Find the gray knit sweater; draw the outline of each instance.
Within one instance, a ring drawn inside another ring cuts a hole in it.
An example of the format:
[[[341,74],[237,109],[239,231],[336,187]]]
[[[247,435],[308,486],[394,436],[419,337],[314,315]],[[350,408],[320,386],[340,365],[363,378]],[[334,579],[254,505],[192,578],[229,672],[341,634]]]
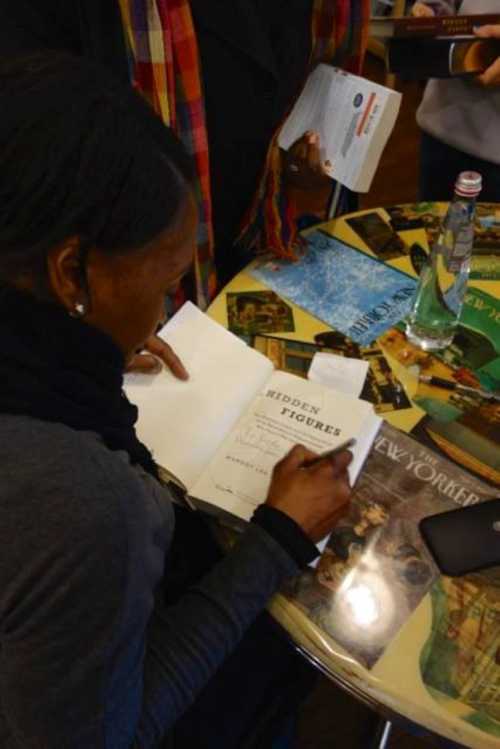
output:
[[[109,450],[97,435],[25,417],[0,415],[0,748],[5,749],[88,749],[154,747],[201,690],[284,579],[297,571],[296,565],[278,543],[260,527],[250,526],[235,549],[175,605],[166,609],[155,596],[173,529],[173,513],[169,493],[145,472],[130,465],[127,454]]]

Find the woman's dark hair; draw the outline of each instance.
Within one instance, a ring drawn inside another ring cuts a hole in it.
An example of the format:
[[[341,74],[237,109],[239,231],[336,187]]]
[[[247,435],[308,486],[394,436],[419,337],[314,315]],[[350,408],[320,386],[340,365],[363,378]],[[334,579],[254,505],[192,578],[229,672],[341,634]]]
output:
[[[8,279],[26,273],[44,274],[48,250],[68,237],[78,235],[85,247],[94,245],[103,251],[125,251],[143,246],[173,222],[188,191],[192,176],[191,161],[183,147],[170,130],[165,127],[139,95],[116,81],[101,67],[79,58],[55,52],[37,54],[0,62],[0,278]]]

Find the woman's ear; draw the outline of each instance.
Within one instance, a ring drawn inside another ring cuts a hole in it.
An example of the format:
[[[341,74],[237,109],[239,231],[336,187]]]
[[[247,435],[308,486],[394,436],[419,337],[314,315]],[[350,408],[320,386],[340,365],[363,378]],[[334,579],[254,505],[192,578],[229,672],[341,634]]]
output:
[[[67,239],[49,251],[47,258],[47,272],[50,292],[68,312],[75,316],[84,316],[88,303],[88,294],[84,261],[80,240],[77,236]]]

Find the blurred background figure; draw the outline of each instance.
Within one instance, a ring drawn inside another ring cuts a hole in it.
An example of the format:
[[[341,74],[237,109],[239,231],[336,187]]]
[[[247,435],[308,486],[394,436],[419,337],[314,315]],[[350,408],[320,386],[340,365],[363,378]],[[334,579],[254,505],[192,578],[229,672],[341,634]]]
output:
[[[105,65],[144,94],[166,125],[170,125],[194,157],[197,176],[196,192],[200,221],[194,271],[182,293],[196,299],[202,308],[210,301],[219,285],[227,282],[251,257],[254,250],[265,246],[279,255],[291,255],[297,229],[282,175],[282,159],[274,134],[297,97],[310,70],[320,61],[332,62],[354,72],[360,72],[363,35],[369,11],[369,0],[220,0],[208,3],[201,0],[93,0],[22,0],[13,4],[0,4],[0,57],[25,50],[49,48],[85,55]],[[294,174],[294,189],[316,190],[325,208],[332,184],[319,167],[319,142],[312,132],[298,142],[294,162],[301,160],[300,174]],[[237,239],[244,229],[245,241]]]
[[[449,200],[453,192],[453,184],[458,173],[465,170],[479,171],[483,177],[482,201],[500,202],[500,56],[482,75],[473,78],[459,77],[448,79],[432,79],[427,84],[421,104],[417,111],[417,121],[422,131],[419,194],[420,200]],[[412,9],[413,15],[499,13],[500,2],[495,0],[440,0],[436,2],[417,2]],[[494,26],[482,26],[476,33],[481,38],[500,38],[500,25]]]

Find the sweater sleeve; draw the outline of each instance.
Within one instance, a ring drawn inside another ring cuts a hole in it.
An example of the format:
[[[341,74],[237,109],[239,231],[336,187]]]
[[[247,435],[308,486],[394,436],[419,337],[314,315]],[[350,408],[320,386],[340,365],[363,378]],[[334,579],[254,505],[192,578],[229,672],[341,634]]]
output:
[[[195,699],[197,695],[236,646],[244,633],[260,612],[285,578],[297,572],[297,568],[288,556],[266,532],[256,526],[250,526],[236,547],[205,577],[183,595],[178,604],[168,608],[158,604],[150,621],[147,639],[148,644],[144,673],[144,703],[138,731],[140,747],[155,747],[164,733]]]
[[[92,450],[81,444],[64,457],[72,469],[62,471],[45,456],[37,456],[44,469],[26,471],[31,480],[0,505],[0,521],[5,533],[0,570],[0,614],[1,632],[0,697],[13,748],[122,749],[155,747],[203,688],[283,581],[298,571],[295,562],[265,530],[252,524],[233,551],[173,606],[167,607],[153,595],[163,571],[165,553],[172,531],[172,514],[167,494],[151,477],[141,474],[99,444]],[[3,722],[0,708],[0,742]]]
[[[95,467],[79,439],[73,449],[41,432],[39,445],[31,454],[24,448],[33,446],[30,441],[18,445],[12,460],[2,452],[2,478],[0,496],[0,745],[25,749],[67,749],[102,748],[106,747],[105,725],[108,700],[108,681],[106,671],[110,662],[110,644],[123,614],[123,596],[127,586],[127,533],[126,526],[108,492],[103,491],[99,481],[94,482],[95,492],[90,490],[89,476],[95,476]],[[125,642],[122,657],[128,660],[131,644]],[[140,700],[140,690],[134,686],[136,701]]]

